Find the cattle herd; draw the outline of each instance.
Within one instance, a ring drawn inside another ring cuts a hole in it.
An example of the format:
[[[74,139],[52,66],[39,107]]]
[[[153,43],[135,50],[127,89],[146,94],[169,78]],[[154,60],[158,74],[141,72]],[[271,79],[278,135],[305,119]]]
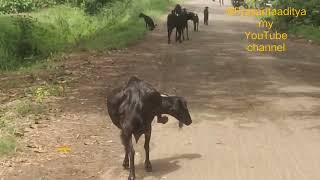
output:
[[[186,31],[187,40],[189,40],[188,27],[188,21],[191,20],[193,21],[194,25],[194,31],[198,31],[198,29],[199,19],[197,14],[192,12],[188,12],[185,7],[182,10],[182,8],[178,3],[175,7],[167,17],[167,21],[168,39],[168,44],[172,43],[171,42],[171,34],[174,28],[176,28],[176,41],[183,42],[181,41],[186,39],[185,38],[184,34]],[[181,37],[182,35],[182,39]]]
[[[146,171],[151,172],[152,168],[149,158],[149,145],[151,136],[152,122],[155,116],[157,118],[157,122],[165,125],[168,121],[168,117],[162,114],[169,114],[179,121],[179,125],[180,129],[184,125],[190,125],[192,121],[187,105],[186,101],[183,97],[166,95],[159,92],[148,83],[134,76],[130,78],[128,82],[122,87],[113,90],[107,97],[107,107],[108,113],[113,124],[119,128],[121,133],[120,137],[125,150],[125,154],[123,162],[123,166],[125,169],[129,169],[129,180],[135,180],[135,166],[134,162],[135,156],[135,152],[132,141],[133,136],[137,143],[141,135],[145,135],[145,143],[144,145],[146,157],[145,162],[145,167]],[[168,43],[170,43],[170,37],[173,30],[176,29],[176,42],[179,41],[181,43],[185,39],[184,32],[186,32],[187,39],[189,39],[188,30],[188,21],[192,20],[194,24],[194,31],[198,31],[199,19],[197,13],[189,12],[178,4],[177,4],[172,12],[167,16]],[[144,19],[147,29],[152,31],[157,26],[150,17],[140,12],[139,17]],[[208,20],[208,16],[206,19],[206,12],[208,9],[207,7],[204,12],[205,17],[204,20]]]
[[[178,3],[175,7],[167,17],[167,24],[168,40],[168,44],[172,43],[171,42],[171,35],[174,29],[176,29],[176,32],[175,41],[181,43],[184,39],[185,41],[185,32],[186,34],[186,39],[189,40],[188,27],[188,22],[189,20],[193,21],[194,31],[200,31],[198,30],[199,24],[199,18],[197,14],[193,12],[187,11],[186,8],[182,8]],[[150,30],[154,30],[156,26],[153,21],[152,18],[142,13],[140,13],[139,17],[144,19],[144,20],[146,24],[146,28]],[[209,14],[208,7],[205,7],[204,12],[204,24],[208,26],[208,20]]]

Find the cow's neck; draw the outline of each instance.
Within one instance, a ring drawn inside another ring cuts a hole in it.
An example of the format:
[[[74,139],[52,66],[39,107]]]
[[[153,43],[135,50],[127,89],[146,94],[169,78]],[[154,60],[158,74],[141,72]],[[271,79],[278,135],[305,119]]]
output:
[[[168,114],[174,117],[176,116],[175,112],[173,110],[172,105],[173,107],[173,102],[170,96],[161,96],[162,98],[162,102],[160,110],[161,114]]]

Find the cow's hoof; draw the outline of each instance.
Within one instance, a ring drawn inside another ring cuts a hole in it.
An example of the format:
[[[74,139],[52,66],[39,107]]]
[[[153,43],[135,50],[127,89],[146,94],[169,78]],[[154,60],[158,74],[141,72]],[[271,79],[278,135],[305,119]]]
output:
[[[145,165],[145,170],[148,172],[152,172],[152,166],[150,162],[146,162]]]
[[[128,180],[135,180],[135,177],[131,176],[130,177],[129,175]]]
[[[124,161],[122,165],[124,169],[129,169],[129,162],[128,161]]]

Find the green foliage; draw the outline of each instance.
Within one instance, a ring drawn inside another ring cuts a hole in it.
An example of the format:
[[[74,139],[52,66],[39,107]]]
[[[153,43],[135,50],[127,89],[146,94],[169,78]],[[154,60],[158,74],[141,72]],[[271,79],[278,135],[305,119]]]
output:
[[[16,24],[20,31],[17,41],[16,48],[16,54],[18,58],[23,59],[34,54],[36,55],[36,49],[34,49],[32,42],[32,32],[34,28],[34,20],[32,17],[28,16],[17,16],[14,20]]]
[[[288,29],[291,34],[294,34],[301,37],[306,38],[310,40],[314,40],[316,42],[320,43],[320,25],[319,27],[308,25],[297,25],[293,24],[295,25],[290,25]]]
[[[91,1],[89,0],[0,0],[0,14],[9,14],[18,13],[29,12],[38,9],[51,7],[55,5],[68,4],[79,7],[87,2]],[[105,0],[95,0],[98,1],[107,1]]]
[[[280,9],[282,9],[290,7],[297,9],[305,9],[307,12],[307,16],[301,16],[297,17],[289,16],[279,16],[275,17],[275,19],[280,29],[286,30],[287,29],[289,24],[305,25],[320,26],[320,0],[311,0],[307,1],[303,0],[277,0],[275,4],[275,8]]]
[[[33,11],[35,7],[33,2],[31,1],[33,0],[0,0],[0,12],[5,13],[13,13],[28,12]]]
[[[297,36],[307,38],[316,42],[320,42],[320,0],[311,0],[307,1],[303,0],[275,0],[272,6],[276,9],[280,9],[293,8],[299,10],[305,9],[308,15],[302,16],[297,17],[293,16],[279,16],[267,17],[263,17],[263,19],[271,20],[274,22],[273,29],[279,31],[283,31],[288,32]]]
[[[85,6],[85,12],[91,15],[98,14],[103,7],[108,3],[110,3],[113,1],[111,0],[87,0],[87,2],[86,0],[84,4]]]

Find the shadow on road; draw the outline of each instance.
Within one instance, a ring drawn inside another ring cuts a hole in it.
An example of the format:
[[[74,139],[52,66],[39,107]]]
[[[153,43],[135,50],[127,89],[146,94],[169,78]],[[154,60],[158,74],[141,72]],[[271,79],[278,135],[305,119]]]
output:
[[[179,155],[171,157],[153,160],[151,158],[151,162],[153,167],[153,172],[149,173],[144,171],[144,164],[143,162],[139,164],[136,165],[137,177],[138,175],[139,179],[143,179],[149,177],[153,177],[157,179],[159,179],[164,176],[173,172],[176,171],[181,168],[181,165],[179,164],[181,160],[192,160],[197,158],[201,158],[201,155],[199,154],[181,154],[183,155]]]

